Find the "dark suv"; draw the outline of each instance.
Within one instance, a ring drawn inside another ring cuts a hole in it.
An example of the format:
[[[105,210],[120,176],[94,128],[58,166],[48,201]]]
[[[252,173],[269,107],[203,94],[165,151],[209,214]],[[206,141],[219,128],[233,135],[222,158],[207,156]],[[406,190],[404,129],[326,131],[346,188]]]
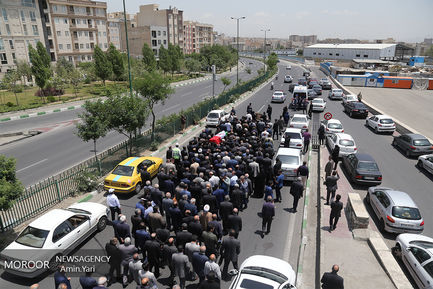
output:
[[[349,101],[351,102],[346,102],[344,105],[344,111],[348,113],[350,117],[354,117],[356,116],[364,118],[367,118],[368,114],[368,108],[362,102],[354,101]]]

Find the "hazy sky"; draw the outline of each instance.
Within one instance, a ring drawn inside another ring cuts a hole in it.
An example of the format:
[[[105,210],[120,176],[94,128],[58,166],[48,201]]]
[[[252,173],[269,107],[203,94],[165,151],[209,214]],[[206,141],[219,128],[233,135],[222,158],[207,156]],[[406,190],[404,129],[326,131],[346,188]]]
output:
[[[269,37],[287,38],[290,34],[298,34],[302,35],[317,34],[319,39],[332,38],[381,39],[391,37],[399,41],[418,42],[427,37],[433,37],[433,0],[341,0],[260,0],[170,0],[145,1],[141,0],[125,0],[127,13],[137,13],[139,5],[155,3],[160,4],[161,9],[167,9],[170,5],[184,11],[184,19],[198,21],[213,24],[216,31],[232,36],[236,36],[236,21],[229,18],[234,17],[246,16],[246,20],[241,20],[240,29],[240,36],[257,37],[264,37],[260,29],[268,28],[272,30],[268,33]],[[122,0],[106,0],[110,12],[123,10]]]

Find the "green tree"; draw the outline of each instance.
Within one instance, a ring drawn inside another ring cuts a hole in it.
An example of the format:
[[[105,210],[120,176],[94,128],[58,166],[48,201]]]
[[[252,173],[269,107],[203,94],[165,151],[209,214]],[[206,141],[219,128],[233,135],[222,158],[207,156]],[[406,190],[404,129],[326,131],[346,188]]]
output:
[[[50,57],[47,51],[41,42],[38,42],[35,50],[29,43],[29,57],[32,64],[31,69],[33,76],[34,74],[36,84],[41,90],[42,99],[44,97],[44,89],[50,78],[52,74],[52,71],[50,63]]]
[[[183,55],[181,50],[179,46],[175,46],[171,44],[168,45],[169,65],[169,70],[173,77],[174,72],[180,70],[180,65],[182,58],[183,60]]]
[[[274,69],[276,66],[278,62],[278,57],[274,52],[272,53],[268,56],[267,62],[267,66],[268,64],[269,69]]]
[[[152,141],[154,141],[154,136],[156,116],[155,117],[154,106],[158,103],[164,103],[167,98],[175,91],[170,85],[169,80],[164,77],[160,74],[155,71],[151,72],[146,72],[142,77],[136,78],[133,82],[133,88],[147,101],[149,109],[152,115]]]
[[[96,143],[99,138],[103,137],[107,134],[109,126],[108,118],[106,112],[106,107],[104,103],[99,99],[96,101],[86,101],[84,105],[84,113],[79,114],[80,122],[76,124],[77,130],[77,134],[84,142],[93,141],[94,147],[94,153],[97,160],[97,154]]]
[[[225,77],[223,77],[221,78],[221,82],[222,82],[224,86],[223,92],[224,94],[225,90],[227,87],[228,86],[231,84],[231,80]]]
[[[190,57],[189,57],[185,59],[185,67],[190,74],[194,72],[199,73],[201,69],[201,65],[200,61],[194,58]]]
[[[7,90],[13,92],[15,96],[16,100],[16,104],[18,107],[19,103],[17,95],[17,92],[21,91],[21,88],[19,84],[18,85],[18,81],[22,80],[17,70],[10,70],[4,75],[3,84],[6,86]]]
[[[74,68],[70,73],[69,76],[69,81],[72,86],[73,87],[75,96],[77,97],[78,89],[79,91],[80,84],[82,81],[82,75],[79,69]]]
[[[121,80],[124,75],[125,69],[125,64],[123,60],[122,54],[117,50],[115,46],[111,43],[108,49],[107,54],[108,60],[111,64],[112,70],[114,77],[115,80]]]
[[[66,58],[61,57],[57,62],[55,69],[56,74],[60,76],[60,77],[67,78],[69,73],[74,69],[74,65],[70,62],[65,59]]]
[[[105,87],[105,81],[111,76],[113,69],[112,71],[112,66],[110,61],[105,53],[98,47],[100,46],[95,46],[94,53],[94,57],[95,72],[96,76],[100,78],[103,82],[103,83]]]
[[[90,83],[92,81],[96,81],[97,79],[96,73],[95,70],[95,63],[93,62],[81,62],[76,66],[83,72],[85,84],[86,83]]]
[[[24,189],[21,183],[16,176],[16,166],[15,168],[16,160],[13,158],[9,158],[3,155],[0,155],[0,210],[4,211],[8,209],[13,205],[14,201],[22,195],[24,191]]]
[[[21,80],[21,83],[24,85],[26,82],[26,78],[29,79],[31,79],[32,75],[31,66],[24,60],[18,60],[16,64],[17,68],[17,72],[20,76]]]
[[[146,70],[148,71],[152,71],[156,69],[157,64],[154,53],[147,43],[144,43],[142,50],[143,60],[144,65]]]
[[[167,48],[166,50],[162,44],[159,51],[159,65],[160,69],[162,69],[164,73],[165,74],[171,70],[171,56],[168,51]]]
[[[298,56],[302,56],[303,54],[303,49],[298,49],[296,52]]]

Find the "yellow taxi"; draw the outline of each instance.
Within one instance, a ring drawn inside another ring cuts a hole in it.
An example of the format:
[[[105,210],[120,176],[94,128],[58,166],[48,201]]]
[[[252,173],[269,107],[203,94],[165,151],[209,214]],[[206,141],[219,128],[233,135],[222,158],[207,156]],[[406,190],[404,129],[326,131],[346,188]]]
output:
[[[138,193],[144,185],[141,179],[140,170],[143,166],[147,166],[147,170],[153,178],[157,174],[161,166],[163,161],[161,158],[153,157],[129,157],[118,164],[110,174],[105,178],[104,185],[104,190],[114,189],[118,193],[129,193],[134,191]]]

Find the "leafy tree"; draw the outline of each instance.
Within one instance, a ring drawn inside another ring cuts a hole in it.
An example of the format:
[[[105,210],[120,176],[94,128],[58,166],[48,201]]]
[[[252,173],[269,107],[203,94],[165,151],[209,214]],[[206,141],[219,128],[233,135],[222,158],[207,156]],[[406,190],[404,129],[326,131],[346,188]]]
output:
[[[182,52],[179,46],[175,46],[171,44],[168,45],[169,64],[170,70],[173,77],[174,72],[180,70],[180,63],[183,56]]]
[[[171,69],[171,56],[168,51],[167,48],[166,50],[162,44],[159,51],[159,65],[160,69],[162,69],[165,75],[168,71],[172,70]]]
[[[217,70],[223,70],[232,65],[236,63],[237,58],[236,51],[227,47],[219,45],[215,45],[211,46],[206,46],[200,49],[200,55],[202,60],[205,64],[205,66],[209,67],[212,65],[216,65]]]
[[[111,64],[112,70],[114,77],[115,80],[121,80],[123,75],[124,75],[125,69],[125,64],[123,60],[122,54],[117,50],[115,46],[111,43],[108,49],[107,54],[108,60]]]
[[[296,53],[297,53],[298,56],[302,56],[303,54],[303,49],[298,49]]]
[[[43,90],[45,87],[52,74],[52,70],[50,64],[50,57],[47,51],[41,42],[38,42],[35,50],[29,43],[29,57],[32,64],[31,69],[33,76],[34,74],[36,84],[40,88],[42,93],[42,97],[44,98],[44,92]]]
[[[80,84],[82,80],[82,75],[81,73],[78,69],[74,68],[70,73],[69,75],[69,79],[70,83],[72,86],[73,87],[75,96],[77,97],[77,93],[79,89]]]
[[[15,169],[16,160],[13,158],[9,158],[3,155],[0,155],[0,210],[6,210],[10,208],[13,204],[16,199],[25,191],[21,183],[16,176],[16,167]]]
[[[201,65],[200,61],[194,58],[190,57],[189,57],[185,59],[185,67],[188,71],[188,73],[197,72],[199,72],[201,69]]]
[[[17,73],[20,75],[21,81],[23,85],[26,83],[26,79],[24,78],[31,79],[32,75],[31,66],[24,60],[18,60],[16,64],[17,68]]]
[[[228,86],[231,84],[231,80],[225,77],[223,77],[221,78],[221,82],[222,82],[224,86],[223,92],[224,94],[225,90],[227,87]]]
[[[154,53],[147,43],[144,43],[142,50],[143,60],[144,65],[146,70],[151,71],[155,69],[156,69],[156,65],[157,65]]]
[[[274,52],[272,53],[268,56],[267,63],[268,67],[269,65],[269,69],[271,69],[275,68],[278,62],[278,57]]]
[[[83,73],[85,80],[83,80],[87,83],[89,83],[92,81],[96,81],[97,79],[96,73],[95,70],[95,63],[93,62],[79,62],[77,66]]]
[[[108,131],[109,126],[109,122],[106,113],[106,108],[104,103],[99,99],[94,102],[90,101],[86,101],[84,105],[84,112],[78,115],[82,122],[76,123],[77,130],[77,134],[84,142],[93,141],[95,157],[97,158],[96,142],[100,138],[105,136]]]
[[[94,54],[95,72],[96,76],[100,78],[103,82],[103,83],[105,87],[105,81],[111,76],[112,72],[112,66],[110,61],[105,53],[98,47],[100,46],[96,46],[94,50]]]
[[[67,78],[69,73],[74,69],[74,65],[70,62],[65,59],[66,58],[61,57],[57,62],[55,69],[56,74],[60,76],[60,77]]]
[[[17,70],[9,70],[5,75],[3,81],[3,83],[9,91],[13,92],[15,96],[16,100],[16,104],[18,107],[19,103],[17,93],[18,92],[20,91],[20,86],[17,82],[21,80],[21,78]]]
[[[141,77],[134,79],[133,86],[134,90],[138,92],[148,103],[148,107],[152,115],[152,141],[154,141],[154,134],[156,117],[155,115],[154,106],[158,103],[164,103],[167,98],[175,91],[170,85],[169,80],[164,77],[160,74],[155,71],[147,72]]]

